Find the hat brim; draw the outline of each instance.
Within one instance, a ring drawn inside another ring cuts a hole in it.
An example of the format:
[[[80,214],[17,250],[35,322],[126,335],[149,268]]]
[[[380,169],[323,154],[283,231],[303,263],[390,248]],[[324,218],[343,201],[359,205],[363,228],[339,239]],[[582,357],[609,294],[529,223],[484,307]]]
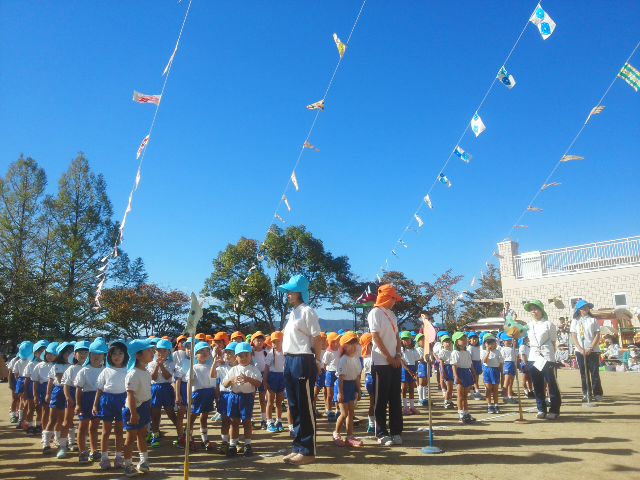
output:
[[[278,291],[285,293],[300,293],[304,303],[309,303],[309,294],[308,290],[301,287],[295,283],[289,283],[284,284],[277,287]]]
[[[544,313],[545,312],[544,308],[537,304],[536,303],[528,302],[529,303],[525,303],[523,307],[525,311],[530,312],[532,308],[535,308],[540,310]]]

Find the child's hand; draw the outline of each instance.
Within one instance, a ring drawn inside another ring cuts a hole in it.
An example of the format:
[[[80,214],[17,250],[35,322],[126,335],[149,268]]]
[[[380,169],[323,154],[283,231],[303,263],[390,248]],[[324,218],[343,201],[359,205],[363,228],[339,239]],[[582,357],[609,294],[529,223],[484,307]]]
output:
[[[180,395],[176,395],[176,403],[177,405],[181,405],[182,404],[182,400]]]
[[[82,412],[82,410],[80,406],[78,405],[76,405],[75,409],[75,413],[76,415],[80,415]]]
[[[341,391],[338,396],[338,402],[340,403],[344,403],[344,395]]]
[[[130,424],[135,425],[137,425],[138,424],[140,419],[138,414],[137,411],[131,411]]]
[[[94,416],[98,416],[99,412],[98,407],[94,405],[92,409],[92,415]]]
[[[48,393],[45,398],[45,403],[47,403],[47,405],[50,401],[50,396]]]
[[[157,362],[157,366],[160,367],[164,366],[165,362],[165,359],[159,358],[158,358]]]

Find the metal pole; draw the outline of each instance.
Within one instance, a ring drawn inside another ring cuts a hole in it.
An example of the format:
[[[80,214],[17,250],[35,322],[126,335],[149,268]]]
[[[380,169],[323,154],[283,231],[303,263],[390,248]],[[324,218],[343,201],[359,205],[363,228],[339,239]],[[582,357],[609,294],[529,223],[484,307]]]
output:
[[[443,450],[438,447],[434,446],[434,441],[432,421],[432,402],[430,386],[431,374],[432,372],[431,363],[427,363],[428,371],[428,404],[429,442],[429,446],[421,449],[422,454],[436,454],[443,453]]]
[[[184,480],[188,480],[190,478],[189,473],[190,462],[189,457],[189,451],[191,435],[191,417],[192,395],[193,374],[194,358],[193,350],[194,352],[194,339],[192,339],[191,347],[190,364],[188,385],[187,392],[187,410],[185,434],[185,447],[184,470]]]

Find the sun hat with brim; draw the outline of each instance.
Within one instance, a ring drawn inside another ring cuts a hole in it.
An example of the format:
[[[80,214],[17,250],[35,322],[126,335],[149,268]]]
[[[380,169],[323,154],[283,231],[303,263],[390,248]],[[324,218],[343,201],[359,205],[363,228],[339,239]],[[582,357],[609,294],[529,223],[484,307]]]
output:
[[[398,294],[396,288],[391,284],[382,284],[378,289],[378,293],[376,298],[375,307],[390,308],[393,302],[400,302],[404,299]]]
[[[479,337],[478,333],[474,331],[470,332],[469,333],[468,331],[467,336],[469,339],[475,337]]]
[[[264,338],[266,338],[266,336],[262,331],[258,331],[254,333],[253,333],[251,337],[252,339],[253,340],[261,336]]]
[[[44,339],[36,342],[33,346],[33,350],[34,354],[39,350],[47,347],[49,343],[48,340],[44,340]]]
[[[424,334],[420,333],[416,335],[415,339],[416,343],[420,341],[420,340],[424,338]]]
[[[230,340],[233,341],[237,338],[245,339],[245,335],[241,332],[240,331],[236,331],[231,334]]]
[[[362,335],[359,340],[360,344],[364,347],[364,346],[369,344],[372,343],[372,334],[367,332],[367,333],[362,334]]]
[[[574,315],[572,316],[576,319],[579,318],[581,309],[586,308],[593,309],[594,305],[584,300],[580,300],[576,303],[575,308]]]
[[[253,353],[253,350],[250,344],[246,342],[241,342],[236,345],[235,352],[236,355],[239,355],[243,353]]]
[[[178,344],[183,341],[187,340],[188,337],[184,335],[181,335],[176,338],[176,343]]]
[[[161,340],[156,337],[151,338],[147,339],[148,343],[153,346],[157,345],[157,343]]]
[[[49,354],[56,355],[57,355],[57,348],[59,344],[60,343],[53,341],[55,342],[50,342],[47,346],[45,352]]]
[[[358,339],[357,335],[354,331],[349,331],[342,335],[340,339],[340,345],[343,346],[353,341],[357,341]]]
[[[466,337],[466,334],[463,332],[455,332],[451,338],[452,338],[452,342],[455,344],[459,339]]]
[[[533,307],[537,308],[542,311],[545,317],[546,317],[546,313],[544,309],[544,304],[539,300],[532,300],[530,301],[525,303],[524,306],[525,311],[530,312]]]
[[[498,334],[498,338],[503,341],[509,341],[514,340],[505,332],[501,332]]]
[[[401,340],[412,340],[411,332],[407,331],[402,331],[400,335]]]
[[[327,335],[327,340],[328,342],[332,342],[339,339],[340,338],[340,334],[336,332],[329,332]]]
[[[204,349],[209,349],[211,348],[209,344],[207,342],[203,341],[198,341],[200,342],[197,342],[194,348],[194,354],[196,354],[200,351]]]
[[[106,355],[108,352],[108,346],[102,337],[97,337],[89,346],[89,355],[85,361],[84,366],[90,365],[90,358],[91,354],[101,354]]]
[[[235,349],[237,345],[237,343],[235,342],[230,342],[225,348],[224,350],[226,351],[230,351],[235,354]]]
[[[228,336],[226,332],[224,332],[220,331],[215,334],[213,338],[214,341],[228,341]]]
[[[486,334],[483,338],[483,343],[485,343],[491,341],[496,341],[496,337],[494,335],[490,334]]]
[[[72,347],[72,351],[74,345],[70,342],[64,342],[60,344],[59,344],[56,350],[56,354],[59,355],[67,348],[70,347]]]
[[[272,333],[270,337],[272,341],[277,340],[283,340],[283,338],[284,336],[282,331],[276,331]]]
[[[33,346],[34,346],[33,342],[29,341],[23,341],[20,345],[18,351],[18,355],[16,356],[22,360],[28,360],[32,359],[33,355]]]
[[[452,337],[447,334],[445,335],[443,335],[440,339],[441,342],[448,341],[452,341]]]
[[[74,352],[81,350],[89,350],[90,346],[90,342],[86,340],[82,340],[84,341],[78,341],[74,346]]]
[[[163,349],[172,350],[173,346],[170,340],[162,339],[160,339],[156,344],[156,349]]]
[[[152,342],[148,339],[137,339],[132,341],[128,344],[127,348],[129,359],[127,366],[127,371],[130,371],[134,369],[136,364],[136,358],[137,354],[145,350],[153,348]]]
[[[291,277],[289,281],[285,284],[278,286],[278,291],[288,293],[296,293],[296,292],[301,294],[302,300],[305,304],[308,304],[310,299],[309,290],[309,280],[303,275],[298,274]]]

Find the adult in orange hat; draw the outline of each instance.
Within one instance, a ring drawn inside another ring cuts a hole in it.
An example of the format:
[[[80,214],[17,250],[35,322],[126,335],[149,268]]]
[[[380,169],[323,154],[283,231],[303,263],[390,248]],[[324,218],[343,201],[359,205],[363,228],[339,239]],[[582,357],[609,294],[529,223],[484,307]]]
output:
[[[401,385],[401,373],[402,369],[401,358],[402,345],[399,334],[397,319],[392,310],[396,303],[403,300],[392,284],[384,284],[379,287],[376,302],[373,309],[369,313],[367,319],[372,338],[372,372],[376,380],[377,397],[375,407],[375,434],[380,444],[387,446],[402,444],[403,419],[402,412]],[[387,410],[389,414],[389,423],[387,426]]]

